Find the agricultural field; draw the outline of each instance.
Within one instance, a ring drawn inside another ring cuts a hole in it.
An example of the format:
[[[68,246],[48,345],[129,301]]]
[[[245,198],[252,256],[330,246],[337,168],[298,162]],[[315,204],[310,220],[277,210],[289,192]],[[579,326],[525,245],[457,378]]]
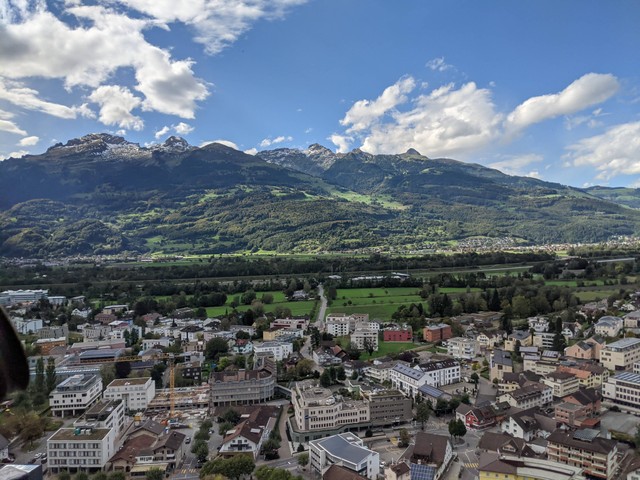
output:
[[[397,310],[400,305],[406,305],[412,303],[419,303],[424,301],[418,294],[418,289],[413,287],[405,288],[371,288],[349,289],[337,289],[337,297],[327,309],[327,313],[344,313],[348,314],[357,313],[368,313],[371,320],[387,322],[391,320],[391,315]]]
[[[271,291],[267,292],[256,292],[257,299],[260,300],[264,294],[271,294],[273,297],[273,303],[269,304],[264,304],[264,309],[266,313],[274,311],[277,307],[281,307],[290,309],[293,316],[300,316],[309,315],[315,306],[316,300],[300,301],[289,301],[282,291]],[[215,317],[223,315],[227,312],[231,312],[233,308],[231,304],[236,296],[239,299],[242,295],[229,295],[225,305],[216,307],[206,307],[207,317]],[[250,305],[240,305],[235,309],[239,312],[243,312],[250,308]]]
[[[367,360],[386,356],[393,353],[394,354],[400,353],[404,351],[411,350],[420,346],[421,345],[410,342],[386,342],[380,341],[378,351],[374,352],[370,355],[366,351],[361,353],[360,360],[366,361]]]

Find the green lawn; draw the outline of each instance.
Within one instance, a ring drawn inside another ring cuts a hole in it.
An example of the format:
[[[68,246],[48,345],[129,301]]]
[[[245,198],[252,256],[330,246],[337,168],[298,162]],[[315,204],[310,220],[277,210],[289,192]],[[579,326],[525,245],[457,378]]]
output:
[[[412,342],[384,342],[380,341],[378,351],[374,352],[369,356],[368,352],[363,352],[360,357],[360,360],[367,360],[382,357],[392,353],[398,353],[416,348],[418,346]]]
[[[612,287],[612,289],[607,290],[603,289],[601,290],[583,291],[579,291],[575,292],[576,297],[580,298],[580,301],[584,303],[607,298],[613,294],[618,292],[619,290],[618,288]]]
[[[371,288],[349,289],[337,289],[337,298],[327,310],[328,313],[344,313],[348,314],[357,313],[365,313],[369,314],[371,320],[376,320],[385,322],[390,320],[393,313],[397,310],[399,306],[415,303],[425,302],[418,294],[418,288],[398,287],[400,288]]]

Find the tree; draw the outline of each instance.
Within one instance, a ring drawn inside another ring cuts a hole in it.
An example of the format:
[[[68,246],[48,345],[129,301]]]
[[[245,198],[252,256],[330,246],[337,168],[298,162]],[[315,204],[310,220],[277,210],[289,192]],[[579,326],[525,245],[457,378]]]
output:
[[[262,447],[262,451],[265,457],[265,461],[266,460],[278,459],[278,450],[280,447],[280,442],[274,438],[269,438],[264,442]]]
[[[224,436],[226,435],[227,431],[231,430],[236,425],[228,422],[225,422],[219,425],[219,432],[218,430],[219,435]]]
[[[451,436],[455,438],[459,438],[464,436],[467,432],[466,427],[461,419],[452,419],[448,425],[448,429]]]
[[[200,442],[202,443],[198,443],[198,445],[195,451],[193,452],[198,461],[198,462],[202,463],[206,462],[207,458],[208,458],[209,450],[208,446],[206,442]]]
[[[421,429],[424,430],[425,424],[428,420],[430,416],[430,412],[429,403],[423,402],[417,405],[416,411],[416,415],[415,420],[421,423]]]
[[[309,454],[305,452],[299,455],[298,454],[297,461],[300,466],[304,468],[309,462]]]
[[[127,378],[131,372],[132,368],[130,362],[126,361],[120,361],[122,362],[117,362],[115,363],[115,367],[116,377],[119,378]]]
[[[338,366],[336,370],[337,380],[342,381],[346,380],[346,375],[344,367],[341,365],[339,366]]]
[[[113,472],[109,474],[108,479],[111,480],[126,480],[126,477],[124,472]]]
[[[47,394],[54,390],[57,384],[57,379],[55,363],[54,359],[52,357],[48,357],[45,375],[45,382],[46,386]],[[105,387],[107,386],[103,384]]]
[[[205,355],[208,360],[216,360],[220,354],[228,353],[228,346],[227,341],[222,338],[216,337],[208,341],[205,348]]]
[[[408,431],[406,428],[402,428],[399,432],[399,439],[398,446],[402,448],[409,446],[410,440],[411,439]]]
[[[45,381],[45,377],[44,370],[45,370],[43,357],[39,357],[36,362],[35,369],[35,375],[33,387],[36,393],[40,394],[44,394],[46,388]]]
[[[85,472],[79,471],[74,475],[73,480],[89,480],[89,477],[87,473]]]
[[[145,473],[145,476],[146,480],[163,480],[164,476],[164,472],[159,468],[152,468]]]
[[[237,455],[226,459],[217,459],[211,462],[211,466],[206,471],[204,467],[201,471],[201,476],[203,475],[203,471],[214,474],[220,474],[230,479],[234,479],[239,480],[242,476],[251,474],[255,468],[255,464],[253,458],[248,455]]]
[[[222,421],[225,422],[229,423],[233,425],[237,425],[239,422],[241,418],[241,416],[239,412],[232,408],[228,410],[223,414],[221,416]]]
[[[65,470],[62,471],[57,474],[57,479],[60,480],[70,480],[71,478],[71,476],[69,472]]]
[[[473,372],[470,377],[471,380],[477,388],[477,385],[479,381],[479,375],[475,372]]]
[[[637,451],[640,451],[640,423],[638,426],[637,424],[636,431],[634,436],[634,440],[635,446]]]
[[[322,373],[320,377],[320,384],[321,386],[326,388],[330,387],[332,383],[330,374],[327,368]]]
[[[115,378],[115,367],[112,363],[110,364],[105,364],[100,367],[100,373],[102,381],[104,387],[108,386]]]

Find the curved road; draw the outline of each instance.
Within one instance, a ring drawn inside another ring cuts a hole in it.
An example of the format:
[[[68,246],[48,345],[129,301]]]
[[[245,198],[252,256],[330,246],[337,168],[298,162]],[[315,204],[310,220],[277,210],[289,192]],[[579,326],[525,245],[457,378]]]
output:
[[[322,330],[322,323],[325,317],[327,305],[327,299],[324,293],[324,289],[322,284],[318,284],[318,294],[320,298],[321,303],[316,319],[316,325],[319,330]]]

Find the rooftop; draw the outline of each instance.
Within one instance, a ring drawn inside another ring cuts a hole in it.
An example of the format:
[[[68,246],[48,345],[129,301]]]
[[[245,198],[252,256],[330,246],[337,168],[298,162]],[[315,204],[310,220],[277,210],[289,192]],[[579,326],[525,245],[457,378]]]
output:
[[[66,440],[75,440],[79,441],[96,440],[102,440],[107,436],[111,429],[105,428],[61,428],[50,437],[49,440],[57,441]]]
[[[359,445],[361,441],[358,437],[350,433],[343,433],[310,442],[325,450],[326,452],[335,457],[340,458],[352,464],[356,465],[367,459],[373,452]]]

